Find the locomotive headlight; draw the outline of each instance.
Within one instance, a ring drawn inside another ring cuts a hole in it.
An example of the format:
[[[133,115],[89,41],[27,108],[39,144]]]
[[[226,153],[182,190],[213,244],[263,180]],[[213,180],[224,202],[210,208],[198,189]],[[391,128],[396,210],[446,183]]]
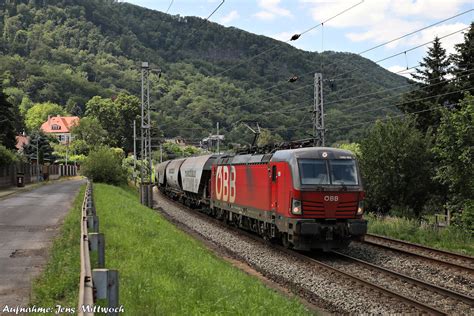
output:
[[[301,202],[300,200],[292,199],[292,206],[291,210],[292,214],[297,215],[301,215],[302,213],[302,209]]]
[[[360,202],[359,200],[358,207],[356,215],[362,215],[364,212],[364,202],[362,199]]]

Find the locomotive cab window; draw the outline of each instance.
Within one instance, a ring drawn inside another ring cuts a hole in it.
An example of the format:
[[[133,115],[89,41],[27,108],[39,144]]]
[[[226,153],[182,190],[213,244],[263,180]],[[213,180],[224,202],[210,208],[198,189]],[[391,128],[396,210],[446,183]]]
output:
[[[358,181],[356,165],[355,161],[350,159],[342,159],[338,160],[330,160],[331,180],[332,185],[358,185]]]
[[[298,161],[301,184],[306,185],[313,185],[330,184],[326,160],[308,159],[299,159]]]

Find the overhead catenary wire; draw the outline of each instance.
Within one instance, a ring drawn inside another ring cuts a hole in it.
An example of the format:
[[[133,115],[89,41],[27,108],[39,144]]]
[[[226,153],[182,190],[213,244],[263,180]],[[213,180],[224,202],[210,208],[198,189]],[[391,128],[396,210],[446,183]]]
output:
[[[437,83],[425,85],[413,90],[392,95],[382,98],[362,103],[356,105],[351,107],[351,109],[357,108],[373,103],[392,98],[401,96],[409,92],[414,92],[445,83],[447,83],[456,80],[454,79],[447,79],[441,81]],[[357,99],[362,97],[375,95],[381,93],[401,88],[413,86],[415,84],[406,84],[408,85],[403,85],[385,89],[378,91],[347,98],[324,103],[327,105],[334,104],[346,101]],[[262,112],[265,114],[286,113],[290,112],[309,111],[308,109],[300,106],[295,108],[290,108],[279,110]],[[467,72],[468,73],[457,77],[458,78],[469,76],[474,70],[474,69],[468,69],[459,73],[459,74]],[[306,104],[310,99],[306,100],[299,104]],[[443,79],[443,75],[438,77],[432,79]]]
[[[282,43],[287,43],[299,39],[303,35],[317,28],[339,16],[347,12],[361,4],[366,0],[362,0],[356,4],[351,6],[336,14],[330,17],[324,21],[298,34],[293,35],[291,38]],[[278,43],[270,48],[251,57],[242,62],[228,68],[214,75],[215,77],[220,76],[225,73],[251,61],[281,46],[281,43]]]
[[[437,97],[445,96],[462,92],[471,91],[469,90],[474,90],[474,86],[470,88],[466,89],[461,89],[453,91],[447,93],[439,94],[434,95],[416,99],[398,103],[393,104],[389,106],[385,106],[381,108],[371,109],[366,111],[353,113],[351,114],[357,114],[371,112],[379,110],[385,108],[393,107],[394,106],[408,104],[419,101],[422,101]],[[280,129],[280,127],[275,127],[277,128],[267,128],[265,129],[273,130]],[[303,126],[308,126],[313,123],[307,123],[309,124],[300,125]],[[335,130],[335,128],[328,128],[328,130]],[[293,130],[296,128],[289,128],[287,129]],[[338,129],[340,128],[336,128],[336,130]]]
[[[173,4],[174,0],[171,0],[169,5],[166,11],[166,13],[167,15],[170,9]]]
[[[419,32],[440,24],[473,11],[474,9],[470,9],[460,13],[434,23],[403,35],[392,39],[385,42],[372,47],[358,53],[356,55],[361,55],[365,53],[404,38],[415,34]],[[360,66],[358,68],[331,78],[324,79],[324,81],[333,80],[347,80],[346,78],[342,79],[336,79],[344,75],[349,74],[358,70],[360,70]],[[284,81],[281,81],[273,85],[262,90],[263,91],[267,91],[272,89],[283,84],[288,83],[286,78]],[[417,47],[408,50],[404,50],[397,54],[390,57],[392,58],[410,51],[415,49],[426,45],[434,41],[430,41]],[[470,27],[468,27],[461,30],[447,35],[440,38],[441,39],[453,35],[462,31]],[[309,72],[301,74],[298,77],[300,78],[309,74],[312,74],[317,71],[315,70]],[[334,62],[324,66],[327,67],[338,63]],[[290,93],[295,89],[291,89],[287,92]],[[231,103],[225,103],[224,106],[225,106]],[[380,62],[385,60],[379,60],[381,61],[375,62],[376,63]],[[320,27],[319,23],[316,27]],[[390,58],[385,58],[386,60]],[[244,63],[238,64],[240,65]]]

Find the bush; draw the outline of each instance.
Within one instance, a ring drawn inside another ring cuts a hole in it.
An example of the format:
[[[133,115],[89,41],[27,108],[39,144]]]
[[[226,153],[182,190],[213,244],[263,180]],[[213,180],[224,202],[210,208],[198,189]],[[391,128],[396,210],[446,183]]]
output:
[[[107,183],[116,185],[126,183],[127,179],[127,174],[125,168],[122,167],[122,160],[121,158],[114,149],[107,147],[99,147],[98,149],[91,151],[88,157],[86,158],[82,167],[83,174],[87,177],[97,182]]]
[[[8,149],[4,146],[0,144],[0,167],[10,165],[18,161],[17,157],[15,155],[12,151]]]

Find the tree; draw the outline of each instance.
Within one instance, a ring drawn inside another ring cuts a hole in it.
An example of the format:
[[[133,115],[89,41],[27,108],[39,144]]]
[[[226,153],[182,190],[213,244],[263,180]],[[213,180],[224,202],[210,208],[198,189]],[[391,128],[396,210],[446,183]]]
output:
[[[19,119],[15,117],[12,104],[7,101],[7,96],[3,92],[1,85],[0,87],[0,144],[3,144],[6,148],[11,149],[15,149],[16,143],[16,135],[17,133],[15,129],[15,122]]]
[[[442,111],[441,123],[438,129],[435,145],[433,151],[438,161],[435,179],[443,184],[448,186],[450,197],[450,204],[456,212],[469,206],[474,217],[474,214],[474,144],[474,96],[466,94],[464,99],[460,102],[459,109],[451,110],[446,109]]]
[[[28,144],[24,146],[24,155],[30,159],[38,159],[39,163],[42,164],[46,161],[54,162],[55,158],[54,151],[52,144],[59,142],[56,138],[48,136],[41,131],[36,131],[30,135],[30,139]]]
[[[46,122],[49,116],[54,116],[59,115],[64,116],[68,114],[66,112],[60,105],[49,102],[41,103],[36,104],[32,107],[26,112],[25,120],[26,126],[30,132],[31,131],[38,130],[42,124]]]
[[[416,121],[412,116],[400,119],[391,119],[384,123],[379,120],[371,129],[366,139],[362,141],[360,147],[362,152],[360,163],[365,182],[369,210],[380,211],[386,213],[396,208],[404,210],[404,216],[420,217],[423,207],[429,196],[431,181],[432,159],[430,151],[431,138],[425,136],[415,127]]]
[[[262,147],[264,146],[277,144],[283,142],[283,139],[279,134],[275,133],[272,134],[268,129],[262,129],[257,141],[257,146]]]
[[[8,166],[13,163],[19,160],[17,158],[15,155],[12,150],[7,149],[6,147],[0,144],[0,167]]]
[[[113,99],[96,96],[87,102],[86,107],[86,115],[97,120],[108,133],[110,142],[113,146],[118,146],[129,152],[133,150],[133,121],[136,120],[137,122],[140,115],[140,103],[138,98],[121,92],[117,97]]]
[[[82,171],[85,176],[92,179],[96,182],[100,182],[114,184],[116,185],[126,183],[127,177],[127,170],[122,165],[122,158],[114,149],[107,147],[100,147],[90,152],[89,156],[85,160],[82,166]]]
[[[90,148],[107,145],[108,139],[108,134],[97,119],[93,117],[85,117],[80,120],[79,124],[73,127],[71,131],[73,138],[73,142],[80,141],[84,141],[87,145]]]
[[[453,63],[452,73],[455,77],[456,88],[461,89],[466,89],[474,87],[474,75],[473,71],[474,67],[474,22],[472,22],[469,30],[464,36],[464,42],[456,45],[455,46],[456,53],[450,56]],[[462,92],[459,96],[462,97]]]
[[[439,107],[444,105],[452,99],[452,96],[448,94],[451,90],[449,82],[446,81],[450,64],[444,48],[442,48],[439,38],[437,36],[433,42],[433,46],[428,49],[427,55],[420,64],[422,68],[417,68],[416,73],[411,75],[418,81],[415,85],[414,90],[408,93],[405,97],[405,102],[398,106],[401,111],[408,113],[421,112],[417,114],[417,125],[423,131],[427,131],[430,126],[436,128],[439,123],[440,115],[440,111]]]

